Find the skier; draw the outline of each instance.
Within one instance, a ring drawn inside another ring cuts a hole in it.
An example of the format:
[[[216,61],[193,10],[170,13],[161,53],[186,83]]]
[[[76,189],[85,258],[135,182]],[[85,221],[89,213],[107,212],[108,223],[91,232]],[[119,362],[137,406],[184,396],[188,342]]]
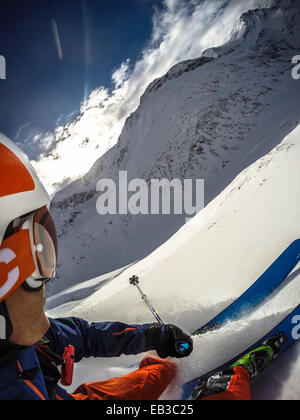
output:
[[[158,324],[132,325],[116,322],[89,323],[79,318],[48,319],[44,310],[46,280],[55,276],[57,249],[55,227],[49,209],[50,201],[48,195],[27,158],[18,147],[4,136],[0,134],[0,400],[157,400],[177,374],[176,364],[166,357],[179,358],[189,356],[193,349],[193,340],[179,328],[173,325],[162,326]],[[214,376],[197,388],[196,399],[250,399],[250,379],[268,364],[276,350],[268,345],[246,356],[229,370]],[[122,377],[98,382],[86,383],[70,394],[58,384],[59,380],[69,385],[73,362],[78,362],[85,357],[116,357],[122,354],[138,354],[155,349],[159,357],[146,356],[142,361],[138,370]],[[178,353],[176,345],[181,342],[188,343],[188,350],[183,354]],[[62,366],[60,372],[57,366]]]

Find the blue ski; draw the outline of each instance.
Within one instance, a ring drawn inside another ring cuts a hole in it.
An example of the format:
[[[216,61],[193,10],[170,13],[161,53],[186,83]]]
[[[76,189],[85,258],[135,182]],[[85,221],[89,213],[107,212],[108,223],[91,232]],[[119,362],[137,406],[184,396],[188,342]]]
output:
[[[300,238],[291,244],[259,278],[256,282],[235,301],[217,316],[193,333],[193,335],[203,334],[209,331],[217,329],[221,327],[228,321],[236,320],[252,310],[257,306],[279,287],[300,261]]]
[[[286,342],[284,343],[280,353],[280,355],[286,351],[294,344],[300,339],[300,304],[284,319],[273,329],[259,341],[231,360],[206,374],[202,376],[184,384],[183,387],[183,393],[182,400],[187,400],[191,398],[193,392],[197,385],[206,380],[215,373],[223,370],[231,366],[242,357],[246,354],[259,347],[263,345],[268,339],[276,336],[280,334],[280,333],[284,333],[287,338]]]

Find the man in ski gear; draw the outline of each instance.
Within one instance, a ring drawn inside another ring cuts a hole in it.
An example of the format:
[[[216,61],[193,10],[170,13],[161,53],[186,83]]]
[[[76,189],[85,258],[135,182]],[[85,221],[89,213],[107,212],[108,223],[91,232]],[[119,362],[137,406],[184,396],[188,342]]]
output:
[[[55,227],[49,210],[50,202],[49,196],[27,158],[17,146],[0,133],[0,327],[0,399],[17,400],[39,400],[58,399],[81,400],[89,399],[148,400],[159,398],[176,374],[176,365],[171,361],[164,359],[170,356],[178,358],[188,356],[193,350],[193,340],[179,328],[173,325],[148,324],[144,325],[129,325],[119,322],[89,323],[79,318],[49,319],[44,312],[45,294],[45,283],[47,279],[55,277],[57,246]],[[145,357],[138,370],[122,377],[94,383],[83,384],[72,394],[68,394],[57,382],[70,384],[73,364],[87,357],[116,357],[122,354],[138,354],[155,349],[160,357]],[[187,351],[181,355],[177,350],[178,341],[188,343]]]

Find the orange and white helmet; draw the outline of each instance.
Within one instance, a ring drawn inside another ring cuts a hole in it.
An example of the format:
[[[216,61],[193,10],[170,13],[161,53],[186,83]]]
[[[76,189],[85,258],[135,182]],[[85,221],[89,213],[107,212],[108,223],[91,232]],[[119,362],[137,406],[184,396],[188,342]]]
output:
[[[33,290],[41,289],[44,279],[55,276],[56,256],[56,237],[54,224],[49,212],[50,198],[48,194],[28,159],[19,147],[2,134],[0,134],[0,303],[18,287],[22,284]]]

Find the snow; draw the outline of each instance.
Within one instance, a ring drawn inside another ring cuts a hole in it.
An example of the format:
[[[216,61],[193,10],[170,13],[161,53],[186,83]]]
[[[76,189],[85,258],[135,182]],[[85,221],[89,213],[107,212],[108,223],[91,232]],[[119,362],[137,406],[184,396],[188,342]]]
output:
[[[300,84],[291,77],[292,66],[291,61],[297,50],[284,44],[275,37],[276,43],[263,42],[237,45],[228,52],[229,45],[217,49],[217,58],[209,59],[202,57],[182,62],[171,68],[164,77],[154,80],[142,95],[139,108],[127,119],[117,145],[96,162],[88,174],[59,192],[54,198],[52,208],[59,236],[59,254],[58,281],[52,285],[51,294],[55,294],[75,284],[118,269],[146,256],[172,236],[185,222],[185,215],[112,215],[100,216],[96,210],[96,203],[99,196],[95,188],[100,179],[108,178],[118,182],[120,171],[127,170],[129,180],[137,178],[147,180],[155,178],[180,179],[205,179],[205,205],[209,203],[225,189],[241,171],[266,154],[282,141],[299,123],[299,104]],[[251,11],[247,14],[250,36],[253,30],[252,40],[257,39],[256,16],[260,12],[260,24],[284,34],[289,29],[287,40],[300,46],[297,32],[292,23],[299,10],[299,4],[295,12],[285,12],[278,25],[273,28],[273,14],[282,13],[279,9]],[[272,36],[266,31],[267,41]]]
[[[177,324],[190,333],[208,321],[244,292],[295,239],[300,238],[300,164],[300,130],[299,103],[300,83],[291,78],[291,60],[299,48],[299,30],[296,25],[300,4],[292,0],[284,2],[276,0],[259,3],[268,8],[251,11],[243,15],[232,36],[231,43],[206,51],[203,57],[182,62],[171,68],[165,76],[155,80],[149,85],[141,99],[139,108],[127,119],[118,143],[96,162],[88,174],[58,193],[54,198],[52,210],[58,229],[60,244],[58,279],[47,287],[49,295],[47,310],[50,317],[79,316],[89,321],[121,321],[131,323],[152,322],[152,316],[134,287],[129,285],[129,278],[134,274],[139,276],[142,289],[165,322]],[[96,183],[103,178],[118,179],[120,170],[128,170],[128,178],[204,178],[206,207],[185,225],[185,216],[141,216],[121,215],[100,217],[96,211]],[[220,330],[195,339],[195,350],[190,357],[178,362],[179,372],[177,380],[161,398],[180,398],[182,382],[208,371],[242,352],[288,314],[299,303],[300,283],[300,269],[299,265],[279,289],[251,315],[225,326]],[[277,361],[253,386],[253,399],[300,399],[298,381],[300,370],[300,344]],[[77,366],[75,380],[71,391],[83,382],[104,379],[125,374],[135,369],[144,355],[107,359],[84,360]]]
[[[192,332],[224,308],[251,285],[293,240],[300,237],[299,211],[300,205],[300,191],[295,180],[300,178],[300,125],[268,154],[243,171],[221,194],[163,245],[146,258],[120,272],[105,276],[109,281],[88,297],[77,302],[72,308],[63,306],[49,311],[50,316],[80,316],[90,321],[118,320],[134,323],[152,322],[152,316],[134,287],[129,285],[128,278],[134,274],[139,275],[141,287],[165,322],[177,324],[188,332]],[[180,384],[199,374],[204,373],[240,353],[266,333],[290,312],[299,303],[300,283],[300,267],[298,266],[280,289],[264,304],[249,316],[236,322],[230,323],[220,330],[195,339],[195,350],[189,358],[178,362],[180,374],[176,382],[162,398],[180,398]],[[98,380],[121,375],[134,369],[143,356],[139,355],[106,360],[102,359],[84,361],[79,366],[75,384],[85,381]],[[279,383],[277,392],[271,386],[272,396],[278,399],[300,398],[300,391],[293,381],[298,377],[294,370],[288,381],[282,382],[291,367],[277,364],[268,371],[270,381],[262,387],[265,394],[275,374]],[[293,350],[294,369],[299,373],[300,349],[297,345],[297,351]],[[72,289],[74,294],[89,285],[85,283]],[[101,285],[104,276],[93,281]],[[260,393],[254,393],[256,399],[260,398]]]

